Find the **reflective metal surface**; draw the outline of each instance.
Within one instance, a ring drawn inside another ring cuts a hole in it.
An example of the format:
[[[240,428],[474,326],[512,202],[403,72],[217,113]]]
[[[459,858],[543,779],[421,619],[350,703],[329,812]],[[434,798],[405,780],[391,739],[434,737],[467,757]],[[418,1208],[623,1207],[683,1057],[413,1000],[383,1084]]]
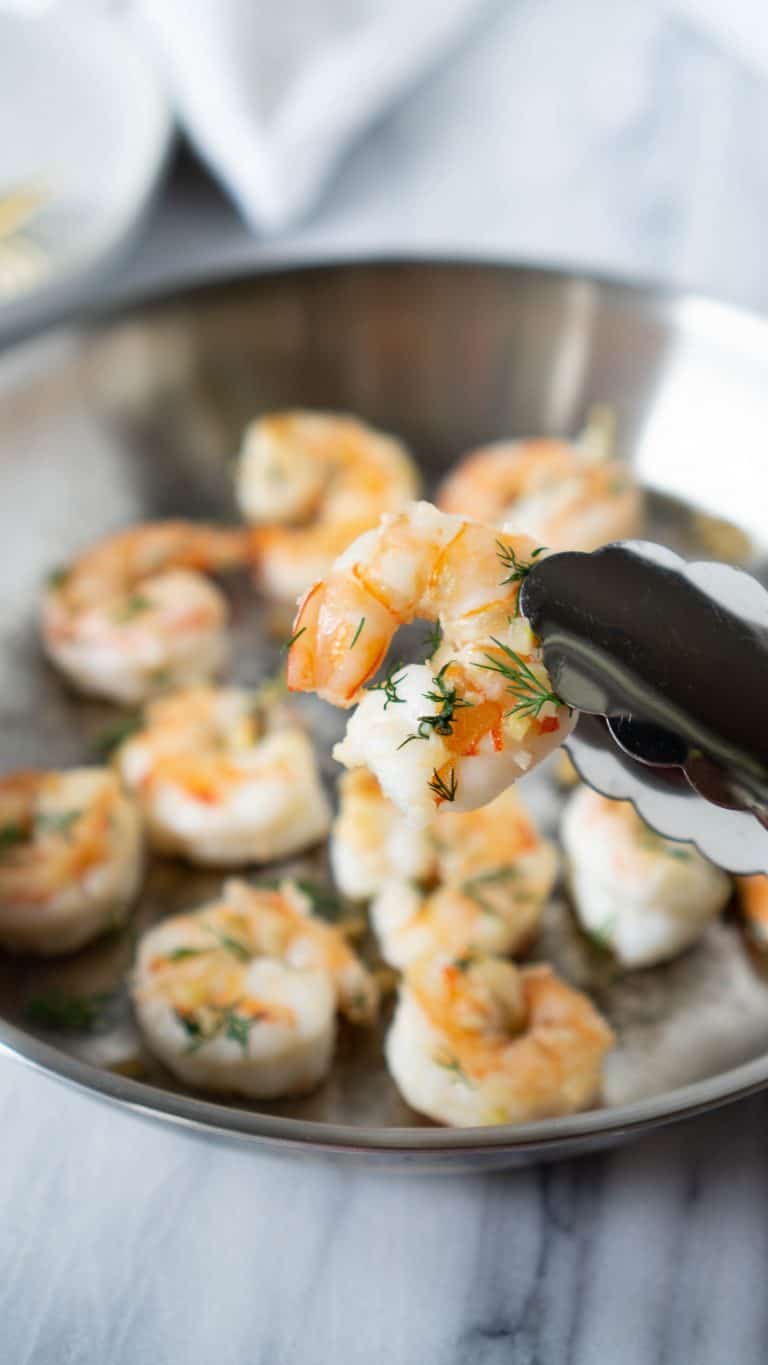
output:
[[[624,541],[590,553],[563,553],[539,559],[523,581],[519,605],[542,643],[544,658],[556,694],[581,715],[567,746],[581,776],[605,795],[629,797],[652,828],[666,836],[688,839],[720,866],[737,873],[768,873],[768,731],[760,724],[768,683],[768,593],[756,578],[729,564],[686,561],[667,548],[647,541]],[[675,807],[672,825],[664,822],[671,798]]]
[[[43,574],[89,539],[132,520],[174,514],[228,518],[234,515],[229,464],[245,420],[267,406],[300,405],[349,409],[409,440],[430,481],[467,447],[503,434],[577,431],[595,401],[614,406],[622,453],[656,486],[647,534],[687,556],[759,564],[768,485],[762,442],[768,423],[768,327],[717,305],[536,271],[469,265],[394,263],[305,269],[197,290],[73,332],[44,337],[0,359],[0,527],[3,539],[3,591],[0,603],[0,766],[71,763],[93,755],[96,740],[116,718],[112,708],[78,700],[42,661],[34,627],[35,600]],[[722,1102],[768,1082],[768,988],[732,917],[712,927],[699,946],[671,965],[622,977],[606,954],[579,934],[563,896],[555,897],[531,956],[551,958],[576,984],[587,985],[618,1031],[619,1046],[609,1062],[604,1107],[587,1114],[514,1128],[447,1131],[420,1121],[401,1103],[382,1066],[381,1037],[344,1030],[331,1079],[314,1096],[266,1107],[216,1102],[182,1090],[141,1048],[121,982],[131,960],[135,932],[158,916],[205,899],[218,885],[218,876],[155,860],[130,931],[67,959],[39,964],[0,958],[0,1045],[53,1074],[156,1118],[305,1151],[367,1155],[429,1168],[503,1165],[613,1142],[651,1125]],[[246,581],[234,581],[237,679],[254,682],[274,671],[288,622],[254,601]],[[55,990],[101,998],[96,1029],[85,1036],[46,1032],[28,1021],[29,998]],[[553,829],[563,799],[550,772],[529,779],[525,788],[545,827]],[[343,722],[329,707],[301,699],[322,739],[325,774],[332,775],[329,745]],[[303,871],[324,875],[321,856],[298,860]]]

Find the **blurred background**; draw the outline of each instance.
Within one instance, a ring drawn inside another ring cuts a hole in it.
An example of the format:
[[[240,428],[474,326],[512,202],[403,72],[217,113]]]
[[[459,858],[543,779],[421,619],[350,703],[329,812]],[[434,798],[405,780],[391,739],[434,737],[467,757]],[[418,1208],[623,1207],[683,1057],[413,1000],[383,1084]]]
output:
[[[0,153],[0,339],[98,296],[120,297],[180,281],[282,260],[410,252],[534,261],[673,283],[759,308],[768,307],[768,276],[763,263],[768,187],[768,18],[763,0],[731,0],[726,11],[712,0],[401,0],[31,0],[0,0],[0,84],[6,133]]]

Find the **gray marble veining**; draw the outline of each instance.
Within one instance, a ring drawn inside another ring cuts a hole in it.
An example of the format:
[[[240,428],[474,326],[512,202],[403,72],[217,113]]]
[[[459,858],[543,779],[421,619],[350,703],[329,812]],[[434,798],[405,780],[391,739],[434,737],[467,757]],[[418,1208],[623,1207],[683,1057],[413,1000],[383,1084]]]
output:
[[[432,1360],[459,1365],[670,1365],[762,1362],[768,1337],[768,1307],[761,1289],[768,1250],[768,1168],[764,1137],[768,1100],[755,1099],[602,1156],[489,1177],[416,1178],[269,1156],[198,1139],[128,1116],[5,1061],[0,1064],[0,1110],[4,1155],[0,1168],[0,1312],[4,1361],[18,1365],[184,1361],[186,1365],[280,1365],[337,1360],[349,1365],[419,1365]]]

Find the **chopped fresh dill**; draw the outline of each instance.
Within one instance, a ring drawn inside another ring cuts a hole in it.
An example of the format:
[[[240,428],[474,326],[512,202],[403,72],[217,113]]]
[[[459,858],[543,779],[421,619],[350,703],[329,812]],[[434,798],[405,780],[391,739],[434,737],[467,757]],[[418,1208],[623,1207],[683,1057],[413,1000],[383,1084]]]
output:
[[[498,916],[499,912],[484,897],[482,888],[491,885],[516,880],[519,875],[518,869],[511,864],[501,866],[475,875],[465,880],[460,887],[461,893],[474,901],[486,914]]]
[[[443,639],[443,629],[439,620],[434,622],[427,636],[425,643],[428,652],[426,657],[431,658],[440,646]]]
[[[220,947],[224,949],[242,962],[246,962],[250,961],[252,954],[246,946],[238,940],[230,935],[219,931],[212,925],[205,925],[206,929],[215,937]]]
[[[35,818],[35,828],[36,832],[59,834],[65,837],[69,837],[74,826],[83,814],[82,810],[75,810],[60,812],[39,812]]]
[[[459,1061],[454,1055],[447,1055],[435,1054],[433,1059],[436,1064],[453,1075],[456,1081],[460,1082],[470,1088],[475,1088],[473,1083],[464,1070]]]
[[[24,1014],[28,1021],[43,1028],[76,1033],[92,1032],[97,1026],[105,1004],[111,998],[107,993],[87,996],[70,995],[58,990],[52,990],[48,994],[33,996],[25,1003]]]
[[[597,948],[607,952],[612,950],[614,933],[616,926],[618,916],[615,914],[607,917],[600,926],[588,929],[587,932],[588,936]]]
[[[255,1021],[255,1017],[242,1015],[231,1009],[227,1014],[225,1026],[225,1036],[237,1042],[245,1053],[247,1049],[251,1027]]]
[[[206,1028],[195,1013],[189,1013],[177,1008],[174,1010],[175,1016],[187,1035],[187,1052],[193,1052],[222,1035],[237,1042],[245,1053],[252,1025],[258,1021],[259,1015],[247,1016],[238,1012],[237,1005],[219,1007],[207,1006],[207,1010],[212,1016],[211,1021]]]
[[[282,652],[287,652],[306,630],[306,627],[301,627],[286,641],[285,641],[281,647]]]
[[[496,543],[498,556],[504,569],[508,570],[508,576],[500,581],[502,586],[511,583],[521,583],[530,571],[536,559],[545,551],[546,547],[541,546],[533,551],[529,560],[519,559],[513,545],[508,545],[498,539]]]
[[[59,566],[50,571],[46,578],[46,586],[53,591],[59,591],[64,587],[70,575],[70,569],[64,566]]]
[[[0,859],[13,848],[28,841],[31,831],[18,823],[9,823],[0,827]]]
[[[381,690],[385,693],[384,711],[391,704],[403,704],[405,699],[397,694],[397,688],[404,678],[405,673],[395,676],[398,670],[404,666],[399,661],[389,671],[386,677],[380,682],[371,684],[368,690]]]
[[[212,951],[212,949],[201,947],[189,947],[181,946],[162,956],[169,962],[176,962],[188,959]]]
[[[537,719],[543,707],[550,702],[556,706],[562,706],[561,699],[541,680],[517,653],[493,636],[490,642],[504,653],[505,659],[496,659],[493,655],[486,653],[487,663],[475,663],[476,667],[499,673],[508,680],[507,692],[516,700],[516,704],[505,714],[510,715],[524,715]]]
[[[349,647],[350,651],[356,644],[364,627],[366,618],[363,616],[360,620],[350,645]]]
[[[434,794],[438,801],[444,801],[453,802],[455,798],[457,790],[457,782],[455,768],[452,767],[450,771],[449,780],[447,784],[435,768],[433,771],[432,780],[427,783],[428,787]]]
[[[424,694],[425,699],[439,706],[439,711],[418,717],[417,730],[398,745],[399,750],[415,739],[428,739],[430,731],[445,737],[453,733],[456,710],[471,707],[473,703],[457,695],[456,687],[446,682],[444,676],[452,661],[448,661],[441,669],[437,675],[433,677],[433,690]]]
[[[116,607],[112,613],[112,619],[119,624],[127,623],[145,611],[151,609],[153,604],[150,598],[139,592],[132,594]]]
[[[142,729],[142,720],[139,713],[134,713],[129,716],[121,718],[104,728],[95,738],[94,747],[99,756],[103,758],[108,758],[129,738]]]
[[[326,920],[333,921],[339,919],[343,912],[343,905],[340,897],[336,891],[326,885],[307,879],[297,879],[293,880],[298,890],[310,900],[313,913]]]

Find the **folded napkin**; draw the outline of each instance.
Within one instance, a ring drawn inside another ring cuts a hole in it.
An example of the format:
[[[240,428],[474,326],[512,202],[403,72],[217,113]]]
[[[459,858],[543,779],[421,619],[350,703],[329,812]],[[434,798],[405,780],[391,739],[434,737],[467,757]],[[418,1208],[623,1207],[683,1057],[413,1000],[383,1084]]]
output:
[[[443,56],[487,5],[489,0],[136,0],[136,8],[161,58],[180,122],[196,147],[255,230],[278,230],[300,216],[308,207],[341,157],[362,129]]]

